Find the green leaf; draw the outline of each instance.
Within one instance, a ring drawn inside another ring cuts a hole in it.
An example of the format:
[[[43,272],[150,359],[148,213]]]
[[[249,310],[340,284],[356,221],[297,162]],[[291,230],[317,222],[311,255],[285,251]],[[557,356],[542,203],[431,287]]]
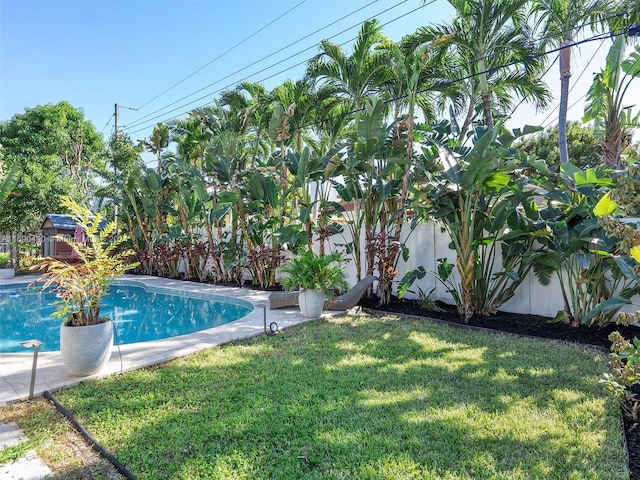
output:
[[[161,192],[162,188],[162,181],[160,177],[155,170],[147,168],[145,172],[146,174],[144,178],[145,183],[147,187],[152,193],[157,194]]]
[[[426,269],[422,266],[420,266],[412,270],[408,270],[400,281],[398,285],[398,297],[403,298],[413,283],[417,280],[422,279],[426,274]]]
[[[598,202],[594,208],[593,212],[596,217],[601,218],[613,214],[617,207],[617,203],[610,198],[610,192],[607,192]]]
[[[219,221],[225,217],[230,209],[232,205],[231,203],[219,203],[212,208],[209,213],[209,220],[211,223],[215,223]]]
[[[0,201],[1,201],[8,197],[11,192],[17,184],[19,179],[22,172],[21,164],[15,163],[9,172],[0,185]]]
[[[305,186],[309,182],[308,175],[309,174],[308,169],[310,155],[310,151],[308,147],[305,147],[301,153],[298,165],[297,174],[298,184],[301,186]]]
[[[221,203],[236,203],[240,201],[240,196],[239,194],[235,192],[223,191],[224,192],[219,192],[217,195],[218,201]]]
[[[583,323],[588,323],[594,318],[602,314],[608,314],[616,312],[624,306],[633,303],[628,299],[620,297],[615,297],[602,302],[584,316],[581,321]]]

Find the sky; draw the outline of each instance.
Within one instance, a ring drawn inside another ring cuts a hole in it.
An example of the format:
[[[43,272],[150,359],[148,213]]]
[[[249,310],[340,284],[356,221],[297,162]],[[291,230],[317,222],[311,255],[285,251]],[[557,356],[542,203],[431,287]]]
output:
[[[328,39],[348,50],[362,22],[376,17],[383,26],[383,33],[394,41],[424,25],[444,22],[451,18],[453,10],[445,0],[238,0],[0,0],[0,121],[5,121],[29,108],[65,100],[84,111],[85,117],[107,138],[114,130],[114,103],[119,105],[119,126],[135,140],[148,137],[155,123],[183,115],[190,109],[206,104],[244,80],[263,83],[269,90],[285,80],[301,78],[307,61],[318,53],[319,40]],[[583,45],[574,54],[570,104],[577,102],[569,111],[569,119],[580,119],[584,108],[583,99],[596,72],[603,67],[609,44],[597,41]],[[537,112],[523,104],[515,111],[510,127],[555,123],[557,111]],[[559,87],[557,63],[546,77],[557,103]],[[630,103],[640,103],[640,88],[631,89]]]

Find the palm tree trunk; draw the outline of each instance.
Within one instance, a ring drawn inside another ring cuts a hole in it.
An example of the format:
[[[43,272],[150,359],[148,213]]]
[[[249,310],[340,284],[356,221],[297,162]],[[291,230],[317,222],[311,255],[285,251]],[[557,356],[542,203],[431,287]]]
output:
[[[570,78],[570,48],[565,40],[560,43],[560,62],[559,62],[561,86],[558,125],[559,139],[559,154],[561,163],[566,163],[569,161],[567,139],[567,119],[568,101]]]
[[[467,131],[468,131],[472,121],[475,109],[475,101],[472,99],[470,99],[469,107],[464,122],[460,131],[459,137],[459,141],[463,144]]]
[[[491,109],[490,93],[487,91],[482,91],[481,94],[485,119],[485,121],[487,128],[492,129],[494,128],[494,122]]]

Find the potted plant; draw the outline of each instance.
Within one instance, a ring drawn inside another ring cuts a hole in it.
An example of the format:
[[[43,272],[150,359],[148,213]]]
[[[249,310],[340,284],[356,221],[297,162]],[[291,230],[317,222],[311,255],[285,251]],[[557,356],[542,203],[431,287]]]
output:
[[[70,210],[81,234],[73,238],[57,237],[61,241],[67,243],[74,251],[73,258],[66,261],[50,257],[42,259],[34,268],[42,272],[39,281],[44,281],[43,289],[51,287],[59,299],[55,303],[58,308],[54,315],[63,320],[60,336],[60,349],[63,362],[71,373],[78,376],[90,375],[100,370],[108,361],[113,340],[113,325],[110,319],[100,316],[100,302],[108,293],[109,288],[117,277],[138,264],[126,262],[133,252],[129,250],[118,250],[127,237],[117,234],[116,222],[106,222],[100,213],[93,215],[87,207],[81,205],[66,197],[61,204]]]
[[[305,317],[316,318],[321,314],[325,299],[330,298],[337,292],[343,291],[348,288],[341,256],[337,253],[321,257],[310,251],[305,251],[285,265],[280,270],[287,275],[282,277],[281,284],[287,291],[299,290],[299,304],[301,312]]]
[[[10,262],[10,256],[9,252],[0,252],[0,279],[9,279],[15,277],[15,270],[11,267]]]

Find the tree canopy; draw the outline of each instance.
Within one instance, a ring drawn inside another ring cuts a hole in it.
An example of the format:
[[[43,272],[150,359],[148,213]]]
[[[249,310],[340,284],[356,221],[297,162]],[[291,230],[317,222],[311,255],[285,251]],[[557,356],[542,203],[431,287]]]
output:
[[[64,100],[56,104],[40,105],[33,108],[27,108],[23,114],[16,114],[10,120],[0,123],[0,161],[3,169],[9,169],[14,165],[21,165],[22,173],[12,195],[3,201],[0,207],[0,230],[27,230],[38,228],[45,214],[59,211],[62,196],[69,195],[78,200],[87,200],[96,189],[96,176],[105,172],[104,154],[105,148],[104,141],[91,122],[86,120],[82,112]]]

